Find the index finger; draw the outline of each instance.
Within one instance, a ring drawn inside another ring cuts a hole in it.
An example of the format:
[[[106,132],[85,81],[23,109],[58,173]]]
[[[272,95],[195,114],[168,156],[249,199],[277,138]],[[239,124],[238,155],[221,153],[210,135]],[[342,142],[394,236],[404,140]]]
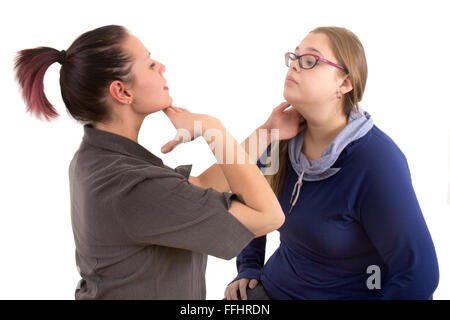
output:
[[[274,108],[278,111],[282,111],[289,107],[291,104],[287,102],[285,102],[281,103],[278,107]]]
[[[173,107],[171,106],[168,107],[162,110],[166,115],[169,111],[169,113],[174,111]]]
[[[178,107],[176,108],[181,111],[186,111],[184,112],[188,111],[187,112],[190,110],[184,108]]]
[[[247,289],[248,281],[240,281],[239,284],[239,288],[241,299],[242,300],[247,300],[246,287]]]

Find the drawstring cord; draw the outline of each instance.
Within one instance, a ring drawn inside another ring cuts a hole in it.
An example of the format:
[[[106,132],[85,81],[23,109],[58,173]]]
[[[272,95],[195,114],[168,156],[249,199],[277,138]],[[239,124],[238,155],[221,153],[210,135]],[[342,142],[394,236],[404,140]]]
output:
[[[294,186],[290,201],[291,207],[290,206],[289,214],[290,214],[298,199],[300,193],[300,189],[302,185],[302,179],[305,172],[303,170],[300,176]],[[292,200],[295,194],[295,198],[294,201],[292,201]]]

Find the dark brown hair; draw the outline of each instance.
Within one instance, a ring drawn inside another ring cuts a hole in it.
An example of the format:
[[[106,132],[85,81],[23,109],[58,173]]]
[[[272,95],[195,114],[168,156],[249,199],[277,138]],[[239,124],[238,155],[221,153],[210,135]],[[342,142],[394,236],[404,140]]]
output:
[[[85,123],[109,120],[110,116],[106,104],[107,91],[110,83],[116,79],[126,83],[132,81],[131,70],[133,60],[132,56],[123,49],[122,45],[130,33],[124,27],[116,25],[108,25],[87,32],[78,37],[67,50],[65,58],[60,70],[60,84],[62,98],[70,115],[75,119]],[[48,121],[59,116],[59,115],[45,95],[43,82],[45,73],[49,66],[58,61],[60,56],[60,51],[49,47],[37,47],[39,48],[21,50],[16,54],[14,69],[16,73],[16,78],[21,87],[24,100],[27,106],[27,112],[33,113],[40,119],[42,115]]]

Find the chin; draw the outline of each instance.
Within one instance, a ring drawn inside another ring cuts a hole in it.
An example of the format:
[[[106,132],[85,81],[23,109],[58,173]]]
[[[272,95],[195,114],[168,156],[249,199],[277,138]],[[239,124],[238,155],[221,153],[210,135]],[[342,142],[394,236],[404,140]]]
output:
[[[296,105],[300,104],[300,100],[298,96],[299,95],[294,95],[290,93],[286,92],[286,89],[283,94],[283,96],[286,101],[287,102],[292,105]]]
[[[160,104],[161,106],[160,110],[161,109],[162,110],[168,107],[173,105],[173,100],[169,95],[168,97],[162,100]]]

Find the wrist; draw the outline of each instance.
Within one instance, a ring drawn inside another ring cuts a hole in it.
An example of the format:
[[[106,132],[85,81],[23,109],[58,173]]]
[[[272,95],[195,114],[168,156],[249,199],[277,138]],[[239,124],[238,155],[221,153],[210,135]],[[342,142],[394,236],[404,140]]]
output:
[[[259,137],[262,133],[263,134],[267,137],[267,141],[269,145],[272,141],[274,137],[273,132],[272,134],[272,129],[267,123],[263,123],[265,124],[259,126],[256,131],[257,131]]]
[[[266,122],[264,123],[257,128],[258,130],[261,129],[270,130],[270,124],[269,126],[268,122]]]
[[[220,130],[223,127],[219,119],[216,118],[208,115],[209,116],[205,116],[202,120],[202,136],[205,137],[205,133],[209,130],[216,129]]]

